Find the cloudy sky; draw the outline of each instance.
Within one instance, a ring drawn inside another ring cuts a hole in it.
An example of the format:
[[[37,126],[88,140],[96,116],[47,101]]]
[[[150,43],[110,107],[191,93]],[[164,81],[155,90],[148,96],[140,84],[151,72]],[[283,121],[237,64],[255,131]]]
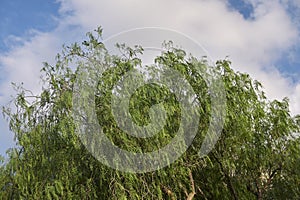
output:
[[[62,44],[69,44],[76,41],[80,42],[84,39],[85,33],[92,30],[101,25],[104,30],[104,39],[125,30],[144,27],[160,27],[175,30],[187,35],[202,45],[209,53],[214,60],[223,59],[228,55],[235,70],[249,73],[253,77],[262,82],[269,98],[281,99],[286,96],[290,98],[292,114],[300,113],[300,82],[299,78],[300,72],[300,0],[84,0],[0,0],[0,106],[7,105],[13,93],[10,83],[14,82],[18,83],[24,82],[25,87],[35,92],[40,90],[40,70],[44,61],[53,63],[55,55],[60,52]],[[9,132],[7,122],[1,117],[0,122],[0,154],[4,154],[5,150],[13,145],[13,135]]]

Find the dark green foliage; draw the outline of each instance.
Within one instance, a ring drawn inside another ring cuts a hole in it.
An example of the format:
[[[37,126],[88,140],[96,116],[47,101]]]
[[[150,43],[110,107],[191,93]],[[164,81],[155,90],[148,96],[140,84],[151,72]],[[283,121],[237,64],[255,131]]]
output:
[[[77,136],[72,116],[72,103],[73,87],[78,71],[73,72],[71,66],[75,63],[78,67],[86,60],[95,62],[99,60],[97,52],[106,49],[101,41],[102,28],[98,28],[95,35],[88,33],[88,40],[79,45],[75,44],[70,47],[65,47],[62,53],[57,56],[57,62],[55,67],[45,63],[43,69],[45,87],[40,95],[32,97],[21,86],[17,87],[18,94],[15,100],[16,112],[12,112],[9,108],[2,109],[10,122],[10,129],[14,132],[18,146],[8,151],[9,160],[0,166],[0,199],[193,199],[300,199],[300,171],[298,167],[300,163],[299,139],[294,137],[299,130],[299,117],[290,117],[288,99],[269,101],[264,95],[260,83],[251,79],[249,75],[233,71],[228,60],[219,61],[213,70],[221,75],[225,85],[227,102],[226,121],[221,137],[212,152],[202,159],[197,154],[209,124],[211,108],[209,94],[205,82],[197,70],[206,73],[210,70],[204,58],[200,60],[187,56],[184,51],[173,47],[172,43],[166,43],[164,52],[155,59],[156,63],[173,68],[182,74],[192,87],[197,95],[196,101],[201,105],[201,109],[192,112],[200,112],[199,126],[197,135],[189,149],[175,162],[165,168],[153,172],[133,174],[114,170],[100,163],[88,152]],[[105,72],[98,84],[95,102],[98,119],[106,134],[113,143],[126,150],[136,152],[148,152],[156,150],[169,143],[178,129],[180,122],[181,109],[175,95],[168,88],[155,84],[149,84],[138,89],[130,98],[130,111],[136,124],[143,125],[149,124],[149,108],[155,104],[162,103],[167,113],[167,123],[161,131],[151,138],[136,138],[125,133],[118,127],[111,112],[110,103],[113,86],[129,71],[142,63],[138,56],[143,52],[142,47],[129,48],[124,45],[117,45],[124,56],[114,56],[108,55],[105,61],[112,67]],[[162,69],[161,74],[166,73]]]

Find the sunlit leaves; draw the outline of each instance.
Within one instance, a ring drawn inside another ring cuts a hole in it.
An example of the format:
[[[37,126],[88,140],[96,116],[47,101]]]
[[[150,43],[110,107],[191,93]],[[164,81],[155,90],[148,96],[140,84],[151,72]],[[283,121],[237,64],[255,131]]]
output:
[[[195,189],[195,199],[299,199],[300,170],[299,132],[300,116],[292,117],[289,111],[288,99],[269,101],[264,94],[261,83],[253,79],[247,74],[236,72],[231,68],[231,62],[226,59],[217,62],[215,68],[210,68],[205,57],[200,59],[187,55],[185,51],[179,48],[175,48],[173,42],[163,42],[164,51],[154,59],[155,64],[166,66],[178,71],[192,87],[196,94],[192,103],[199,103],[200,109],[189,112],[200,112],[199,127],[188,127],[191,132],[196,129],[198,133],[191,146],[175,163],[163,169],[153,172],[137,174],[124,173],[108,168],[97,161],[84,147],[77,136],[71,112],[74,81],[78,75],[77,68],[88,63],[97,64],[102,63],[111,67],[104,72],[97,85],[97,91],[95,95],[95,105],[99,123],[103,128],[105,133],[113,143],[123,149],[134,152],[143,152],[154,151],[168,144],[178,129],[182,112],[176,96],[167,88],[158,84],[147,84],[135,90],[130,100],[130,114],[136,124],[143,125],[150,123],[149,109],[154,105],[162,104],[168,116],[166,124],[158,134],[150,138],[136,138],[121,130],[117,125],[111,110],[111,99],[113,93],[127,92],[115,86],[127,72],[142,65],[139,55],[143,54],[144,49],[140,46],[129,47],[124,44],[115,44],[121,55],[109,55],[102,41],[102,28],[100,27],[93,33],[87,33],[87,39],[80,44],[75,44],[63,47],[63,51],[57,55],[55,66],[45,63],[41,69],[44,88],[40,95],[34,96],[21,85],[14,84],[17,94],[14,101],[15,108],[8,107],[3,109],[5,116],[10,120],[10,128],[15,134],[18,146],[8,151],[8,161],[0,166],[0,199],[173,199],[186,199],[189,193]],[[197,153],[208,128],[212,108],[208,89],[203,77],[212,75],[211,70],[221,75],[226,89],[227,106],[225,124],[222,134],[213,151],[204,158],[199,158]],[[151,76],[163,75],[169,72],[152,66],[146,66],[150,71]],[[114,155],[113,159],[119,159],[118,155]],[[80,95],[89,95],[87,91]]]

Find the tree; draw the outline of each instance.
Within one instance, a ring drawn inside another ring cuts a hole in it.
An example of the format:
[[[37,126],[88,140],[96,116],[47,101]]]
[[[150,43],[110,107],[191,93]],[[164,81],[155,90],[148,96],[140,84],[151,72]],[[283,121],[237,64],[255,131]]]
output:
[[[113,169],[99,162],[86,148],[76,132],[76,124],[72,115],[72,98],[75,92],[74,86],[79,75],[79,68],[86,64],[82,61],[105,62],[111,66],[103,75],[97,84],[97,90],[95,100],[97,119],[105,131],[106,136],[116,145],[123,149],[135,152],[148,152],[156,150],[169,143],[180,124],[180,116],[183,112],[176,97],[168,88],[155,84],[148,84],[137,89],[130,99],[129,109],[135,122],[141,125],[147,125],[151,117],[150,107],[161,102],[166,111],[166,125],[158,134],[150,138],[136,138],[125,133],[117,126],[111,109],[112,89],[125,74],[134,68],[141,65],[139,55],[143,53],[143,48],[139,46],[132,48],[117,44],[123,56],[105,54],[105,59],[99,57],[99,52],[106,52],[105,47],[101,41],[102,29],[98,27],[96,34],[88,33],[88,40],[79,45],[76,43],[63,49],[62,53],[57,55],[55,67],[44,62],[43,73],[44,88],[40,95],[34,96],[21,86],[15,86],[18,93],[15,99],[16,113],[9,108],[3,109],[10,123],[10,128],[15,134],[17,146],[9,151],[9,161],[0,168],[0,198],[9,199],[173,199],[299,199],[300,193],[299,188],[300,172],[297,168],[299,161],[299,140],[294,133],[299,132],[299,117],[292,117],[289,112],[288,99],[269,101],[265,96],[260,83],[251,79],[249,75],[233,71],[228,60],[217,61],[215,68],[211,69],[204,58],[200,59],[186,55],[185,51],[174,47],[172,42],[163,44],[165,49],[154,61],[158,64],[169,67],[179,72],[190,83],[197,95],[195,99],[202,107],[191,112],[200,112],[199,123],[197,129],[197,134],[188,150],[175,162],[162,169],[143,173],[127,173]],[[225,124],[221,136],[213,150],[206,157],[199,157],[197,153],[208,128],[212,109],[208,87],[197,71],[199,69],[209,75],[212,71],[221,75],[225,86],[227,105]],[[148,66],[154,72],[162,75],[168,71]],[[70,66],[75,64],[77,68],[73,70]]]

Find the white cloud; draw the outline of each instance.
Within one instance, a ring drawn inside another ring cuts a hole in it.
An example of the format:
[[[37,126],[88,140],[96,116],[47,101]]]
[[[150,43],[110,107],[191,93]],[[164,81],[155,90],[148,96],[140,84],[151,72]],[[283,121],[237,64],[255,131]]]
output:
[[[228,10],[224,1],[213,0],[211,1],[203,0],[197,1],[193,0],[187,1],[171,1],[147,0],[143,1],[135,0],[125,1],[121,0],[111,1],[90,1],[73,0],[71,4],[67,1],[63,1],[63,5],[70,10],[74,10],[74,14],[70,21],[75,22],[81,25],[86,29],[91,29],[99,25],[103,25],[106,36],[131,28],[147,26],[159,26],[174,29],[187,34],[206,47],[212,56],[217,59],[222,59],[228,54],[233,61],[235,69],[250,73],[253,76],[263,82],[267,92],[270,98],[282,98],[286,96],[292,97],[296,91],[289,80],[282,76],[273,64],[280,56],[283,52],[288,50],[294,43],[298,41],[299,33],[285,9],[284,6],[277,1],[271,0],[266,1],[256,0],[250,0],[254,7],[253,20],[245,20],[240,13]]]
[[[1,91],[6,95],[10,93],[11,89],[10,83],[13,82],[17,83],[24,82],[25,86],[34,90],[37,90],[36,86],[39,85],[39,81],[38,77],[40,76],[40,70],[42,66],[42,62],[48,60],[52,60],[55,55],[53,50],[57,49],[52,45],[56,44],[55,38],[49,34],[40,33],[35,36],[29,41],[25,41],[24,45],[13,48],[11,51],[3,55],[1,55],[0,60],[1,64],[4,68],[7,73],[5,84],[1,84]]]
[[[299,113],[300,109],[300,85],[299,83],[296,87],[294,92],[292,96],[291,97],[291,108],[294,113],[295,115],[295,113],[299,114],[300,112]]]
[[[0,64],[7,73],[6,79],[0,86],[0,90],[6,101],[11,91],[10,82],[24,82],[27,88],[38,91],[39,71],[44,60],[51,62],[63,43],[69,43],[73,41],[81,41],[84,37],[85,32],[90,31],[100,25],[104,28],[104,39],[121,31],[133,28],[154,26],[173,29],[189,35],[205,47],[215,59],[222,59],[229,55],[234,64],[234,68],[241,71],[250,73],[253,77],[262,81],[270,98],[281,98],[288,95],[294,103],[291,107],[294,113],[300,111],[298,103],[300,99],[300,85],[294,87],[288,79],[283,77],[273,65],[274,61],[284,52],[288,50],[295,42],[299,42],[299,32],[282,4],[272,0],[265,1],[255,0],[248,0],[253,3],[255,11],[251,20],[245,20],[241,14],[228,8],[226,2],[221,0],[188,0],[184,1],[178,0],[113,0],[104,0],[100,1],[94,0],[61,0],[60,12],[62,16],[58,27],[50,33],[37,33],[28,40],[23,45],[17,46],[5,54],[0,56]],[[4,103],[3,98],[0,103]]]
[[[101,1],[89,0],[87,1],[75,0],[68,1],[62,0],[61,3],[60,13],[64,16],[58,28],[52,32],[48,33],[38,33],[23,45],[14,49],[7,54],[1,57],[1,63],[10,74],[8,80],[18,82],[23,81],[31,87],[36,85],[36,77],[38,77],[42,61],[49,60],[53,60],[54,55],[58,51],[60,44],[83,38],[84,32],[91,30],[101,24],[104,28],[104,36],[108,37],[113,34],[127,29],[146,26],[157,26],[174,29],[191,36],[197,41],[205,46],[214,58],[221,59],[228,55],[233,61],[235,68],[242,71],[248,72],[265,83],[267,89],[271,97],[282,96],[281,93],[287,94],[287,90],[279,91],[276,89],[285,87],[290,89],[289,82],[284,79],[270,64],[275,59],[284,51],[286,50],[296,41],[298,34],[283,6],[275,1],[248,0],[254,5],[255,10],[254,14],[255,18],[250,21],[244,19],[240,13],[228,10],[225,2],[216,0],[210,1],[205,0],[197,1],[193,0],[187,1],[175,1],[167,0],[163,1],[155,0],[146,0],[144,1],[132,0],[125,1],[121,0],[111,1],[105,0]],[[272,84],[267,84],[275,79],[282,86],[272,90]],[[269,68],[266,73],[262,68]],[[272,69],[272,73],[268,72]]]

